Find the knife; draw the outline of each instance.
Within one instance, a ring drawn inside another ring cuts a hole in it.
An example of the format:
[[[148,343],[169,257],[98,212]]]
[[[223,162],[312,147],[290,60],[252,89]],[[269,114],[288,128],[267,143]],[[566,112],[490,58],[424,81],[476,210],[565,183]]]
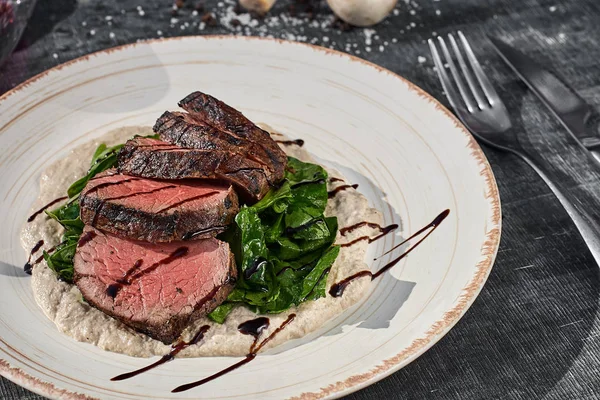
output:
[[[553,73],[545,68],[529,57],[497,38],[488,37],[501,57],[509,66],[545,104],[580,144],[592,154],[596,161],[600,164],[600,133],[598,129],[600,122],[600,114],[583,100],[575,91],[562,81]]]

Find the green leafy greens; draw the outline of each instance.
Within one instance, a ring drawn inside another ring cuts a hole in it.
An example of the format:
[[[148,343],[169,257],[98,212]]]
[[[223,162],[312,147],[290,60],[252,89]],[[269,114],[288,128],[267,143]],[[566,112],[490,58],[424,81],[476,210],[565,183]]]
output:
[[[235,287],[225,302],[208,315],[214,321],[222,323],[235,305],[244,305],[258,313],[278,313],[307,300],[313,300],[324,296],[328,272],[339,253],[339,246],[333,246],[338,228],[337,218],[323,216],[328,199],[326,186],[327,173],[322,167],[289,157],[285,179],[279,187],[268,192],[262,200],[252,206],[243,206],[235,219],[235,223],[220,238],[228,242],[235,256],[239,274]],[[45,213],[65,227],[62,240],[53,253],[44,252],[44,258],[49,266],[64,281],[73,282],[73,257],[84,226],[80,218],[79,197],[82,190],[94,176],[116,165],[118,152],[123,145],[108,147],[102,143],[94,153],[90,167],[86,175],[75,182],[68,189],[69,201],[63,206]]]
[[[208,315],[214,321],[222,323],[236,304],[242,304],[259,313],[278,313],[307,300],[313,300],[325,296],[325,288],[328,272],[339,253],[339,246],[333,246],[337,231],[337,218],[323,216],[328,199],[326,186],[327,172],[318,165],[303,162],[288,156],[288,168],[282,185],[277,189],[273,189],[260,201],[254,205],[242,207],[235,220],[235,225],[221,238],[229,242],[236,257],[239,275],[234,289],[225,302]]]

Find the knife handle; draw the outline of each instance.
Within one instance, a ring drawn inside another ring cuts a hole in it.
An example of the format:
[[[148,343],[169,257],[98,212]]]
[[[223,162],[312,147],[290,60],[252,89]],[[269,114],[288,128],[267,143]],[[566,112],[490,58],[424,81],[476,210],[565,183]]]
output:
[[[574,222],[582,237],[588,247],[598,266],[600,266],[600,226],[583,208],[580,202],[574,194],[570,191],[562,189],[559,184],[554,182],[546,171],[527,156],[522,153],[511,149],[510,152],[518,156],[537,172],[558,199]]]

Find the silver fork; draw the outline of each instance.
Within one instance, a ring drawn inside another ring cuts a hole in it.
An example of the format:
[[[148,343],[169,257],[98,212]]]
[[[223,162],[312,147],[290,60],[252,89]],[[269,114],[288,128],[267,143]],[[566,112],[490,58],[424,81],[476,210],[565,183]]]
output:
[[[440,36],[438,41],[447,64],[452,76],[453,81],[449,76],[433,39],[428,40],[430,49],[439,77],[448,99],[459,118],[478,140],[492,147],[509,152],[520,158],[536,171],[556,196],[574,222],[596,261],[600,266],[600,226],[583,208],[578,200],[570,191],[562,189],[559,183],[553,181],[548,173],[539,165],[526,155],[517,138],[517,133],[512,129],[512,124],[506,108],[496,91],[485,74],[466,38],[461,31],[457,31],[462,50],[452,33],[448,35],[448,40],[460,68],[462,75],[457,68],[450,51],[444,39]],[[466,61],[462,53],[466,53]]]

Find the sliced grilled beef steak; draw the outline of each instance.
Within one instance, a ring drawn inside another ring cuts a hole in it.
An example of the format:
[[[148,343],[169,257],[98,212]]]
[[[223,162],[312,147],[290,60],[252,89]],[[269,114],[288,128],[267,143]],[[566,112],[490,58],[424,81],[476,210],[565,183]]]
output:
[[[78,244],[74,259],[74,280],[87,302],[100,310],[133,328],[167,344],[174,342],[190,322],[208,313],[221,304],[233,288],[237,274],[234,260],[228,244],[213,238],[189,242],[177,242],[154,244],[126,239],[86,226]]]
[[[109,170],[91,179],[81,193],[80,200],[80,216],[84,223],[127,238],[152,242],[166,242],[178,240],[198,239],[213,236],[225,230],[227,225],[231,223],[238,211],[238,198],[231,186],[218,185],[212,182],[195,180],[172,182],[174,181],[154,180],[118,174],[115,170]]]
[[[118,157],[118,171],[124,174],[155,179],[178,179],[197,178],[222,180],[234,184],[241,195],[249,199],[258,200],[264,196],[270,188],[262,165],[247,158],[243,154],[221,150],[207,150],[183,148],[155,139],[138,137],[129,140],[120,151]]]
[[[196,91],[187,96],[177,104],[192,115],[194,119],[202,121],[209,125],[233,135],[253,142],[261,146],[267,154],[274,168],[276,175],[282,179],[284,175],[287,162],[287,156],[274,140],[271,137],[269,133],[257,126],[237,110],[221,101],[209,95]]]
[[[261,165],[270,184],[273,185],[282,180],[284,171],[276,167],[269,155],[262,146],[252,141],[215,128],[187,113],[166,111],[155,123],[153,130],[160,135],[160,139],[181,147],[208,150],[220,150],[243,154],[251,160]]]

